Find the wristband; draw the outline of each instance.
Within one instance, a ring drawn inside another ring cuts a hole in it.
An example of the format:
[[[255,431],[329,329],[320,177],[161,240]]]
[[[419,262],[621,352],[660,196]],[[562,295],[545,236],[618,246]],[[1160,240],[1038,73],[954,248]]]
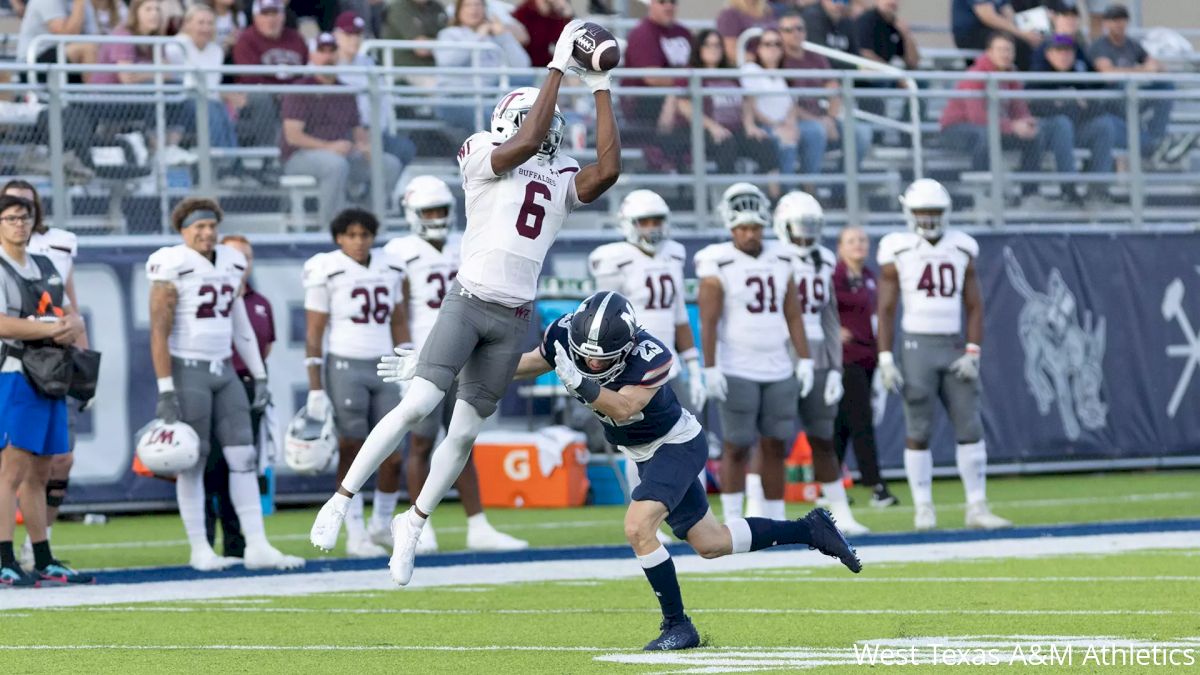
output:
[[[969,355],[975,356],[979,356],[981,352],[981,348],[979,345],[972,343],[967,343],[965,349],[965,353]]]
[[[882,365],[894,365],[894,357],[892,351],[883,351],[878,353],[878,362]]]
[[[316,357],[309,357],[305,358],[304,363],[305,367],[319,366],[323,365],[323,358],[318,356]]]
[[[686,361],[699,360],[699,351],[696,347],[692,347],[679,353],[679,355],[682,360]]]
[[[157,386],[159,393],[174,392],[173,378],[172,376],[157,378]]]
[[[592,403],[599,397],[601,390],[601,386],[595,381],[585,377],[575,391],[578,395],[583,398],[586,403]]]

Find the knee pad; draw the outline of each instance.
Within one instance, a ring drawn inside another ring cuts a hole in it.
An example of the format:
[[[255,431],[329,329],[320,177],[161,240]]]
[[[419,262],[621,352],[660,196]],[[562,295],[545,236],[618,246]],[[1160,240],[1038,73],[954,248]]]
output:
[[[69,480],[64,479],[62,480],[52,479],[47,482],[46,491],[46,503],[48,507],[60,507],[65,500]]]
[[[235,446],[227,446],[223,448],[224,457],[232,473],[242,473],[257,471],[258,451],[253,445],[237,445]]]

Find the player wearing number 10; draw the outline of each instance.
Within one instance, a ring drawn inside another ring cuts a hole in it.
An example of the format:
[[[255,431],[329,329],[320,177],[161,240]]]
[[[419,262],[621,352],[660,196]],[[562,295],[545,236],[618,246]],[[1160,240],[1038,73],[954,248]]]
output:
[[[415,551],[425,522],[462,471],[484,420],[492,415],[516,368],[528,330],[542,264],[567,215],[581,205],[594,201],[616,182],[620,172],[620,150],[607,73],[574,70],[594,94],[597,124],[597,162],[581,169],[575,161],[558,154],[564,123],[556,105],[561,79],[569,67],[579,68],[573,57],[575,39],[584,33],[582,21],[572,21],[563,29],[541,89],[521,88],[504,96],[492,112],[490,130],[472,135],[457,152],[466,200],[466,225],[461,248],[461,264],[418,359],[408,360],[409,350],[397,350],[397,358],[412,366],[404,379],[414,378],[400,404],[373,429],[335,494],[320,510],[310,532],[310,541],[320,549],[331,549],[350,501],[383,459],[393,451],[404,434],[433,411],[457,377],[458,394],[444,441],[433,451],[427,480],[411,509],[392,520],[394,550],[390,566],[393,580],[404,586],[411,580]]]

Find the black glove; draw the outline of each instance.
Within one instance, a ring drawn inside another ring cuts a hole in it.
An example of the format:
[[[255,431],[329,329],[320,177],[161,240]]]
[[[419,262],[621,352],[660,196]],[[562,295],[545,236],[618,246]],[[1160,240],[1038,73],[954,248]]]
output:
[[[156,417],[169,424],[177,423],[181,416],[179,404],[176,392],[172,391],[168,391],[159,393],[156,411]]]
[[[256,413],[260,413],[264,411],[270,402],[270,393],[268,388],[266,379],[256,379],[254,385],[254,397],[251,406],[252,411]]]

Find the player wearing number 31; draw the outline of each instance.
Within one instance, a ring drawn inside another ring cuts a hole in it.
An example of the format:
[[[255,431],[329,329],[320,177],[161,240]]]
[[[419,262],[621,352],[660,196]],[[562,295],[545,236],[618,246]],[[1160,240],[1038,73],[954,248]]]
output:
[[[445,438],[432,454],[428,477],[412,508],[392,520],[394,550],[390,566],[393,579],[402,586],[411,579],[416,549],[424,524],[464,468],[483,421],[493,414],[516,369],[528,331],[542,263],[569,213],[581,205],[594,201],[616,182],[620,172],[620,147],[606,72],[579,72],[581,79],[595,93],[598,161],[581,169],[574,160],[558,155],[565,120],[555,105],[563,75],[574,62],[575,40],[585,32],[580,21],[572,21],[563,29],[540,91],[529,86],[506,94],[493,109],[489,130],[470,136],[458,152],[466,204],[466,226],[461,245],[461,264],[422,350],[406,374],[413,380],[400,404],[373,429],[334,496],[321,509],[310,531],[310,541],[321,549],[332,549],[349,503],[381,461],[395,450],[403,435],[434,410],[457,377],[458,393]],[[412,351],[399,349],[397,359],[404,359]]]
[[[240,291],[247,259],[236,249],[216,243],[222,210],[215,200],[187,197],[171,213],[172,224],[185,243],[159,249],[147,260],[146,269],[150,284],[151,356],[159,392],[156,417],[168,423],[183,422],[193,427],[199,438],[201,457],[197,465],[181,472],[176,479],[177,502],[191,548],[190,565],[199,570],[219,570],[241,561],[216,555],[206,538],[203,475],[213,431],[220,442],[229,468],[230,496],[246,539],[244,562],[247,568],[290,568],[303,566],[304,560],[278,552],[266,540],[257,477],[258,450],[254,447],[250,419],[251,408],[264,409],[269,401],[265,369]],[[230,361],[234,348],[255,379],[253,402],[249,398]]]
[[[967,495],[966,526],[991,530],[1012,525],[1008,521],[991,513],[986,502],[986,457],[979,403],[980,347],[983,335],[983,303],[976,274],[977,241],[965,233],[946,229],[951,205],[950,195],[941,184],[928,178],[915,181],[900,197],[909,231],[887,234],[878,245],[878,260],[881,270],[878,317],[879,371],[884,387],[902,393],[907,430],[904,464],[915,508],[915,529],[925,530],[937,527],[932,498],[932,458],[929,448],[936,403],[939,399],[946,408],[957,439],[956,464]],[[895,315],[899,299],[904,303],[901,340],[903,351],[898,364],[893,352]],[[961,338],[965,307],[966,345]]]

